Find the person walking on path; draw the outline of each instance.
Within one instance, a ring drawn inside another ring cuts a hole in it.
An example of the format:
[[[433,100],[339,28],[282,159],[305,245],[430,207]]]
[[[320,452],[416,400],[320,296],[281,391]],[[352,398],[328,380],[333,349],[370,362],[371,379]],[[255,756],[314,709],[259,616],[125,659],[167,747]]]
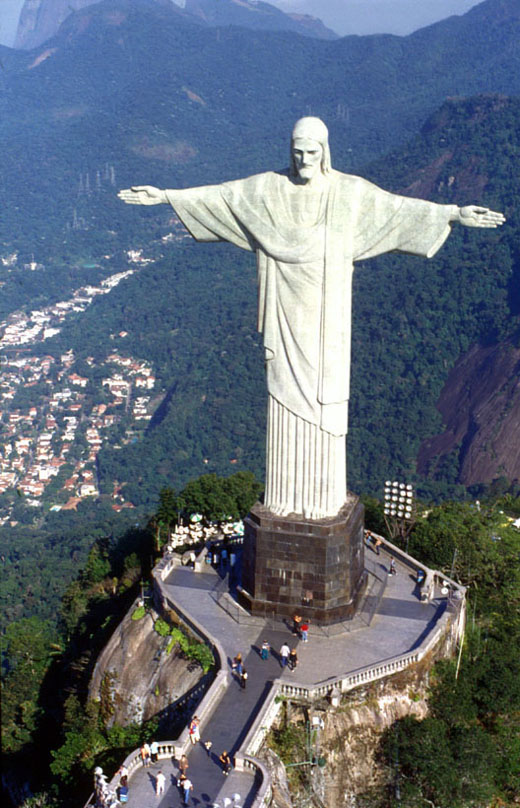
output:
[[[213,745],[212,741],[211,740],[207,740],[203,744],[206,750],[208,757],[211,757],[211,749]]]
[[[282,668],[285,668],[287,665],[290,652],[290,647],[285,642],[280,649],[280,663]]]
[[[390,559],[389,566],[388,575],[392,576],[397,574],[397,572],[394,558],[392,556]]]
[[[266,661],[269,657],[270,650],[270,646],[268,642],[264,641],[262,644],[261,651],[260,655],[262,660]]]
[[[243,668],[243,664],[242,657],[241,653],[238,653],[233,660],[232,665],[232,670],[240,680],[242,674]]]
[[[308,641],[308,637],[309,625],[308,621],[302,621],[301,628],[300,627],[302,641],[305,643]]]
[[[140,751],[140,755],[142,760],[143,766],[146,768],[152,764],[150,759],[151,755],[149,743],[145,742],[141,747]]]
[[[240,686],[244,691],[246,688],[247,681],[248,677],[248,674],[244,667],[242,670],[240,676]]]
[[[186,776],[187,769],[189,768],[189,764],[187,756],[184,754],[180,757],[179,764],[178,763],[180,774]]]
[[[300,637],[300,630],[301,628],[302,618],[299,614],[295,614],[293,617],[293,632],[299,639]]]
[[[152,764],[156,763],[158,759],[158,755],[159,749],[158,744],[155,740],[150,744],[151,760]]]
[[[288,659],[288,663],[290,671],[294,671],[298,663],[298,660],[296,648],[295,648],[290,651],[290,653]]]
[[[189,725],[189,735],[192,745],[196,745],[200,740],[199,720],[197,716],[194,716]]]
[[[232,768],[232,764],[229,755],[225,749],[219,757],[219,759],[222,765],[223,773],[226,776],[228,776]]]
[[[159,796],[164,793],[165,789],[165,785],[166,779],[164,775],[160,769],[156,776],[156,781],[155,786],[156,792],[156,796]]]
[[[190,792],[192,791],[193,785],[191,781],[187,778],[182,781],[183,797],[183,802],[186,807],[189,803]]]

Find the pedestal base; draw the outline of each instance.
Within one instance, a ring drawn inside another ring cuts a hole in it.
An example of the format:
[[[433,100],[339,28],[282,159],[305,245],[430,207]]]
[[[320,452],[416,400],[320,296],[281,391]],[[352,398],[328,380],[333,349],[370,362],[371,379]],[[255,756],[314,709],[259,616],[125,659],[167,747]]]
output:
[[[353,617],[367,578],[364,569],[364,508],[356,496],[349,494],[347,502],[336,516],[324,520],[306,521],[297,517],[281,517],[272,513],[259,503],[255,504],[245,521],[242,585],[240,592],[241,603],[254,614],[288,616],[298,613],[315,623],[328,624]]]

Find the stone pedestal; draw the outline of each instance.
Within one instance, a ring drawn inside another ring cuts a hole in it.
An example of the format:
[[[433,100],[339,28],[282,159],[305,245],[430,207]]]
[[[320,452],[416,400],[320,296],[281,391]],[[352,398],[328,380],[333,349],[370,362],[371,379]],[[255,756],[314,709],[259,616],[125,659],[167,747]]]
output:
[[[313,521],[306,521],[297,517],[281,517],[272,513],[258,502],[245,520],[244,548],[242,574],[241,603],[254,614],[292,616],[297,612],[315,623],[328,624],[353,617],[367,578],[364,569],[364,508],[357,497],[350,494],[346,504],[335,517]]]

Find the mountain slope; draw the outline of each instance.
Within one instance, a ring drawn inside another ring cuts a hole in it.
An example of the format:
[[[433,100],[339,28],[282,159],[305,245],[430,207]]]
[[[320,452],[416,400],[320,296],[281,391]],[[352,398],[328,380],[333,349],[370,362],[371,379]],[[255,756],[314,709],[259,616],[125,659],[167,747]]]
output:
[[[188,19],[210,26],[236,26],[254,29],[292,31],[299,34],[323,39],[334,39],[338,36],[332,31],[324,26],[320,20],[306,15],[289,15],[268,3],[243,0],[186,0],[184,5],[173,0],[150,0],[167,7]],[[25,0],[20,16],[14,47],[29,50],[38,47],[54,36],[65,19],[71,14],[88,6],[95,5],[100,0]]]

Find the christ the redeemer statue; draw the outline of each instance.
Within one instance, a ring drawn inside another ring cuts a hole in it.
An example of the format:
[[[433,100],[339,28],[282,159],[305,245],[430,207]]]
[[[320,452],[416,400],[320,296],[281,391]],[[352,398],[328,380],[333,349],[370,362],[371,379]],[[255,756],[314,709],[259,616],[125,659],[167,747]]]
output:
[[[182,190],[162,190],[149,186],[138,186],[118,192],[125,203],[147,205],[169,203],[196,241],[226,241],[257,254],[258,273],[258,328],[263,334],[267,367],[268,411],[265,507],[279,516],[297,515],[311,521],[337,515],[347,498],[346,468],[351,330],[351,281],[354,262],[395,250],[431,258],[445,241],[454,222],[473,227],[497,227],[505,221],[503,215],[479,206],[442,205],[389,193],[359,177],[332,170],[326,125],[319,118],[301,118],[292,131],[290,168],[225,183]]]

